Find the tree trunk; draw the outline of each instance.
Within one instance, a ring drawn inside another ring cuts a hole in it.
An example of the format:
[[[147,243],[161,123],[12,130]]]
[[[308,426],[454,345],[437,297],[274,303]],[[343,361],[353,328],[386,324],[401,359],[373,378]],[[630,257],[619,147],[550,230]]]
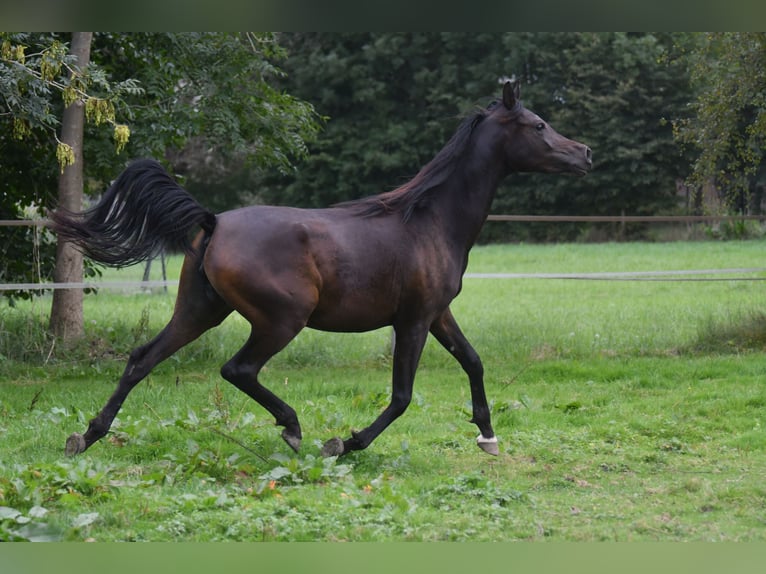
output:
[[[73,148],[75,160],[74,164],[66,166],[60,176],[58,190],[58,206],[71,211],[80,211],[82,207],[83,185],[83,155],[84,103],[78,99],[65,109],[62,119],[60,140]],[[56,336],[65,340],[75,340],[83,335],[83,289],[58,289],[54,291],[50,320],[50,330]],[[70,242],[58,241],[54,282],[83,282],[83,257]],[[77,59],[77,66],[83,70],[89,62],[92,37],[93,32],[73,32],[70,51]]]

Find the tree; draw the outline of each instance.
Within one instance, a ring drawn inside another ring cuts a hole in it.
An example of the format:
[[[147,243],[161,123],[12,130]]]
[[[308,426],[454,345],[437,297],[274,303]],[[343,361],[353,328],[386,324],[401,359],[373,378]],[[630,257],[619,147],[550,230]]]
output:
[[[313,137],[320,125],[312,106],[272,87],[281,72],[273,62],[285,57],[273,34],[190,33],[186,34],[93,34],[90,64],[82,75],[67,74],[75,59],[68,54],[66,37],[53,34],[4,34],[0,35],[0,125],[10,129],[0,131],[0,170],[13,176],[0,181],[0,207],[15,219],[21,209],[31,204],[52,205],[52,197],[43,190],[54,187],[57,157],[66,161],[77,159],[56,133],[65,102],[56,95],[78,96],[84,100],[85,115],[83,165],[86,171],[86,193],[100,193],[131,157],[148,156],[165,159],[172,170],[186,173],[191,181],[200,174],[215,171],[220,176],[230,169],[275,170],[290,171],[296,158],[305,153],[305,140]],[[13,281],[32,272],[21,251],[14,250],[0,264],[0,276]],[[218,200],[217,187],[204,188],[204,203],[228,208],[239,200],[236,196]],[[115,126],[110,134],[98,126],[105,120]],[[41,274],[46,277],[46,258],[40,262]],[[117,124],[115,117],[123,118],[126,124]]]
[[[764,180],[764,143],[766,139],[766,32],[718,32],[680,36],[678,44],[689,64],[691,79],[696,91],[691,117],[679,119],[675,124],[675,134],[679,141],[689,146],[698,154],[694,162],[690,183],[698,189],[710,181],[722,190],[727,207],[738,211],[747,210],[749,197]]]
[[[320,113],[329,117],[326,128],[310,148],[311,152],[301,170],[284,178],[267,177],[257,187],[256,201],[321,206],[390,189],[412,175],[441,148],[454,129],[460,116],[498,96],[501,78],[515,76],[521,80],[524,105],[545,117],[562,133],[588,143],[594,150],[595,170],[582,180],[535,175],[520,175],[510,179],[497,194],[492,210],[502,213],[553,214],[649,214],[676,209],[676,179],[685,176],[687,163],[678,151],[669,121],[682,111],[690,96],[685,68],[675,61],[665,62],[665,54],[674,41],[670,34],[582,33],[353,33],[349,34],[305,33],[280,36],[291,54],[284,67],[288,74],[282,83],[286,90],[313,101]],[[582,226],[487,226],[483,239],[572,239],[582,232]]]
[[[287,173],[293,170],[295,161],[306,154],[305,141],[313,138],[321,125],[312,105],[276,88],[283,73],[277,66],[287,55],[274,33],[147,33],[96,35],[94,59],[115,78],[135,77],[140,80],[144,92],[126,100],[125,114],[131,118],[132,136],[125,153],[132,157],[144,156],[163,157],[176,174],[184,176],[187,188],[202,199],[209,208],[219,210],[243,205],[241,179],[251,172],[273,171]],[[114,175],[109,156],[97,156],[94,168],[105,177]]]
[[[676,193],[676,180],[687,176],[689,158],[682,155],[673,137],[671,120],[683,112],[691,94],[685,69],[679,62],[666,58],[674,40],[670,34],[619,33],[563,33],[529,34],[521,50],[522,65],[518,68],[528,106],[542,114],[562,133],[575,137],[592,147],[594,155],[594,170],[585,178],[578,180],[531,175],[511,193],[500,196],[495,209],[511,213],[578,215],[648,215],[672,212],[680,208]],[[549,227],[534,224],[528,228],[533,238],[574,239],[587,232],[587,226],[580,224],[559,224]],[[643,228],[635,225],[628,233],[640,234]]]
[[[132,79],[119,84],[108,84],[98,69],[90,66],[75,70],[76,58],[67,48],[66,37],[56,34],[18,34],[0,33],[0,127],[0,168],[4,176],[0,181],[0,215],[4,219],[15,219],[28,217],[51,203],[59,172],[74,161],[75,151],[70,145],[60,140],[57,132],[64,103],[82,100],[87,118],[94,124],[111,123],[114,127],[113,135],[118,148],[126,143],[129,133],[128,127],[115,123],[115,102],[127,91],[139,91]],[[0,275],[5,281],[28,282],[49,278],[55,259],[55,239],[38,228],[4,227],[0,229]],[[33,293],[21,291],[4,291],[11,302],[17,297],[29,297]],[[93,94],[92,89],[97,86],[104,92],[101,98]],[[114,142],[110,146],[114,154]]]
[[[329,119],[320,137],[310,144],[310,153],[297,172],[281,177],[268,176],[259,180],[252,201],[318,207],[391,189],[412,175],[444,145],[462,116],[480,102],[486,103],[498,94],[502,55],[498,34],[451,33],[282,33],[279,38],[290,54],[284,65],[287,75],[280,84],[284,89],[314,103],[319,113]]]
[[[58,189],[58,206],[71,212],[77,212],[82,209],[83,187],[83,140],[85,116],[84,103],[82,97],[75,97],[64,109],[61,125],[61,144],[71,150],[72,156],[68,158],[61,170]],[[84,331],[83,318],[83,289],[60,289],[54,291],[50,317],[50,332],[63,339],[75,339],[81,337]],[[54,280],[60,283],[74,283],[83,281],[83,255],[70,242],[58,240]],[[70,75],[70,84],[76,83],[75,77],[89,65],[92,36],[92,32],[76,32],[72,34],[71,53],[75,60]]]

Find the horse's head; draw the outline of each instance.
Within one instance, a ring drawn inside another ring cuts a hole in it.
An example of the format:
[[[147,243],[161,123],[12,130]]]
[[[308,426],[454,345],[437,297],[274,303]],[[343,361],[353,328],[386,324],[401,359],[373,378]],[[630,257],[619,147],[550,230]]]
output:
[[[506,82],[503,91],[502,105],[496,105],[490,114],[502,129],[505,158],[510,171],[519,172],[572,173],[584,176],[592,167],[592,152],[588,146],[562,136],[545,121],[522,105],[519,99],[519,83]]]

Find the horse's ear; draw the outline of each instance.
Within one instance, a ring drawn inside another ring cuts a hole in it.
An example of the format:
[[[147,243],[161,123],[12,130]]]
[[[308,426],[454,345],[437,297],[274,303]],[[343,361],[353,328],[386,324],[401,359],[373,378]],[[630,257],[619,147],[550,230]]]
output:
[[[510,110],[514,108],[520,98],[520,85],[517,79],[516,81],[508,81],[504,84],[503,93],[503,102],[506,108]]]

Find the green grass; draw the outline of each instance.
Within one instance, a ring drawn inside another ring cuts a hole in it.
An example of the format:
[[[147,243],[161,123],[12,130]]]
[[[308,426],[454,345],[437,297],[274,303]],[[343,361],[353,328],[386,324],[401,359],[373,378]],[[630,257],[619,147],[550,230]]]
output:
[[[248,325],[234,316],[160,366],[129,396],[109,436],[73,460],[63,456],[63,442],[72,431],[82,431],[112,392],[128,352],[162,327],[172,312],[174,294],[102,293],[86,298],[87,340],[73,349],[60,349],[43,334],[49,299],[0,311],[0,538],[83,540],[567,540],[765,541],[766,537],[766,387],[764,383],[764,282],[757,281],[664,282],[466,279],[452,310],[485,362],[487,390],[502,454],[495,459],[475,447],[476,427],[470,423],[470,395],[464,374],[444,350],[429,340],[418,374],[411,408],[366,450],[338,460],[318,457],[322,441],[367,425],[388,402],[390,378],[389,330],[357,335],[304,332],[265,368],[262,381],[296,408],[305,434],[301,454],[292,455],[267,412],[218,377],[219,367],[245,340]],[[648,244],[483,246],[473,250],[469,272],[591,272],[761,267],[763,241]],[[140,276],[142,270],[130,269],[104,277]],[[178,259],[172,259],[169,276],[177,276]]]

